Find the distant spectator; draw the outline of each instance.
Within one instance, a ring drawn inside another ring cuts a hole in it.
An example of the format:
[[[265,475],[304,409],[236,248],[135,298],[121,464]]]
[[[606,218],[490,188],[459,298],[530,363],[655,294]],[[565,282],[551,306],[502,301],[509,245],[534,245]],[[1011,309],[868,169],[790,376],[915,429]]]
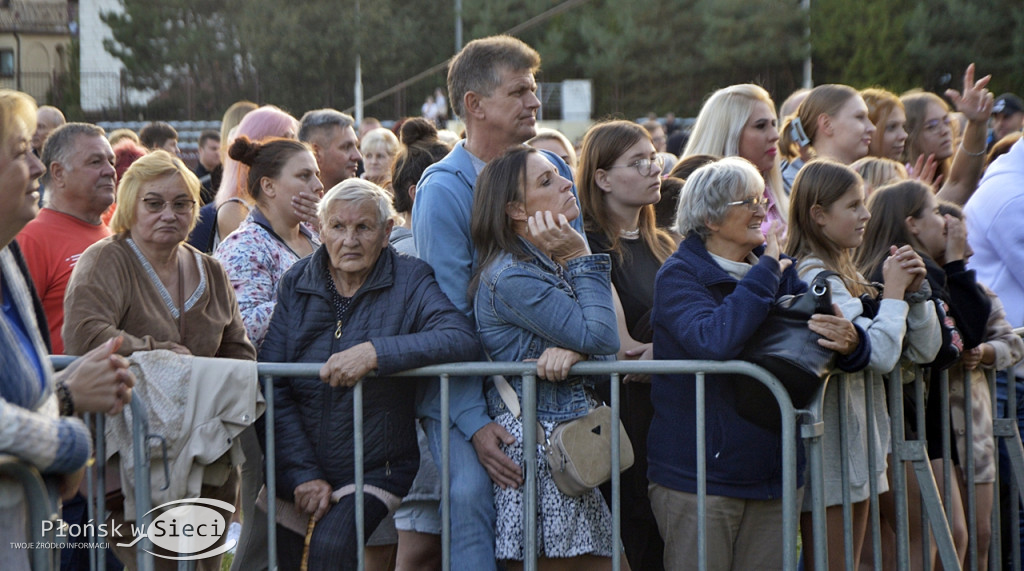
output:
[[[376,129],[383,128],[383,126],[379,119],[372,117],[364,117],[358,128],[358,137],[360,141],[371,131]]]
[[[379,128],[368,132],[360,141],[360,154],[363,155],[365,171],[361,177],[380,186],[386,190],[391,190],[391,170],[393,161],[399,150],[399,140],[389,129]]]
[[[311,144],[320,169],[320,177],[325,189],[329,189],[346,179],[356,176],[362,156],[359,150],[359,140],[354,129],[354,120],[351,116],[329,108],[307,111],[303,116],[298,134],[299,140]],[[369,119],[364,119],[364,124],[370,123]]]
[[[149,150],[156,150],[161,149],[166,151],[175,156],[180,155],[180,150],[177,145],[178,141],[178,133],[170,124],[158,121],[149,123],[140,130],[139,137],[142,145]]]
[[[221,120],[220,139],[223,144],[220,149],[221,157],[221,163],[224,164],[227,158],[227,149],[230,145],[235,135],[234,131],[245,116],[250,112],[260,108],[257,104],[247,100],[241,100],[232,104],[225,112]],[[215,194],[219,187],[214,187]]]
[[[648,120],[641,125],[649,132],[657,152],[665,152],[667,144],[667,136],[664,127],[656,120]]]
[[[39,107],[36,114],[37,118],[35,131],[32,137],[32,149],[38,157],[41,155],[43,145],[48,135],[56,128],[66,123],[65,117],[59,109],[52,106],[44,105]]]
[[[141,141],[138,135],[133,130],[125,128],[120,128],[111,132],[108,136],[108,141],[112,147],[122,140],[127,139],[132,141],[136,144],[141,146]]]
[[[1014,133],[1019,133],[1024,127],[1024,102],[1019,97],[1012,93],[1004,93],[995,99],[992,111],[991,121],[992,125],[991,144],[999,141],[1008,135]]]
[[[216,191],[219,187],[223,171],[223,167],[220,153],[221,137],[216,130],[203,130],[200,136],[198,144],[198,163],[194,171],[202,186],[201,197],[201,203],[204,205],[213,201]]]
[[[545,128],[537,128],[537,135],[526,142],[526,144],[535,148],[547,150],[554,153],[564,160],[572,169],[576,169],[578,162],[577,155],[574,147],[565,135],[555,129]]]

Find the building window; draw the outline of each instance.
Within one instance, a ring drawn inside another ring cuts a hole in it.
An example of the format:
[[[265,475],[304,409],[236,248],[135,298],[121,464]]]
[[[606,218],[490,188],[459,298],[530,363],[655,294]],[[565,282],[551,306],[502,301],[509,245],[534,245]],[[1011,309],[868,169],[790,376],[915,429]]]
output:
[[[0,49],[0,77],[14,77],[15,71],[14,51],[11,49]]]

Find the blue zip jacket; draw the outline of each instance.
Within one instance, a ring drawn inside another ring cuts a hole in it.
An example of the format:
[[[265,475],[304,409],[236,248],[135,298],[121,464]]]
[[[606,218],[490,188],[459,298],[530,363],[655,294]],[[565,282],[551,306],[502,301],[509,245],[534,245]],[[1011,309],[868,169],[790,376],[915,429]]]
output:
[[[340,338],[335,338],[337,319],[325,269],[329,258],[323,245],[314,254],[295,263],[280,281],[276,307],[259,357],[262,362],[323,362],[336,353],[369,340],[376,350],[379,376],[363,381],[365,457],[365,482],[401,496],[409,489],[419,465],[417,439],[414,427],[416,384],[412,379],[386,379],[387,375],[407,369],[439,363],[472,360],[479,354],[479,345],[471,325],[439,289],[429,266],[417,259],[397,254],[391,247],[384,249],[363,285],[354,296],[343,317],[344,324]],[[289,500],[296,485],[315,479],[324,479],[335,489],[354,481],[352,388],[332,387],[317,378],[275,378],[278,496]]]

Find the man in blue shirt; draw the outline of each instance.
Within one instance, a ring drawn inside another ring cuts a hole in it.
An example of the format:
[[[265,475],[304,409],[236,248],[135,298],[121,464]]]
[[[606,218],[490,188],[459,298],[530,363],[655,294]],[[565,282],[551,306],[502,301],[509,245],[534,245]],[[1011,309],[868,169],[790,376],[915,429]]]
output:
[[[469,235],[474,183],[486,164],[512,146],[522,144],[536,134],[536,115],[540,105],[534,76],[540,65],[540,55],[525,43],[509,36],[495,36],[472,41],[450,62],[447,85],[453,112],[465,123],[466,136],[444,159],[428,168],[419,182],[413,209],[413,232],[419,255],[433,267],[441,288],[459,309],[472,318],[472,307],[467,295],[476,255]],[[487,416],[483,384],[479,378],[461,378],[452,380],[450,418],[452,425],[450,449],[452,544],[459,557],[452,562],[453,569],[494,569],[494,513],[492,481],[502,487],[522,485],[522,471],[498,446],[515,441],[509,433]],[[435,384],[429,389],[419,410],[435,459],[440,460],[439,387]],[[572,179],[570,168],[553,153],[544,152],[564,177]],[[578,218],[573,225],[582,232],[582,221]]]

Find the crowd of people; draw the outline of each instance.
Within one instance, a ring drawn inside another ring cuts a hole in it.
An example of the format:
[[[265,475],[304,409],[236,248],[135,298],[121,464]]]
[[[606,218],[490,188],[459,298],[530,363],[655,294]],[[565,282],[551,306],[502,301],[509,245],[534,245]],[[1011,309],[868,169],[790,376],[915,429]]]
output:
[[[139,356],[162,351],[191,358],[323,364],[317,377],[278,377],[267,390],[274,403],[276,498],[266,496],[263,419],[238,428],[238,453],[220,451],[203,473],[200,494],[240,507],[242,527],[232,569],[267,568],[268,527],[274,525],[282,568],[353,568],[362,552],[370,569],[439,568],[441,560],[440,478],[443,423],[449,426],[452,569],[520,569],[525,556],[523,377],[454,378],[445,419],[437,379],[394,379],[396,372],[433,364],[486,360],[536,362],[538,458],[555,428],[609,402],[609,378],[572,374],[576,362],[624,359],[736,360],[757,337],[777,302],[827,278],[833,306],[807,321],[820,346],[835,353],[835,380],[825,386],[822,409],[826,530],[814,528],[802,452],[798,458],[804,547],[825,531],[829,568],[872,561],[867,534],[873,487],[879,491],[883,563],[895,569],[892,436],[883,375],[906,363],[924,366],[930,390],[946,372],[950,380],[949,420],[935,389],[920,397],[908,387],[904,400],[907,438],[926,440],[936,480],[945,478],[940,426],[953,422],[951,530],[961,564],[966,563],[968,507],[977,515],[980,568],[987,568],[996,473],[1006,467],[993,437],[992,417],[1005,415],[1007,383],[1023,384],[999,374],[996,412],[983,370],[1003,370],[1024,358],[1024,344],[1012,328],[1024,326],[1024,233],[1016,217],[1024,206],[1024,103],[1012,93],[995,98],[969,65],[960,91],[894,93],[827,84],[792,94],[779,111],[767,90],[751,83],[728,86],[709,94],[689,132],[676,122],[605,120],[590,127],[577,146],[564,133],[536,126],[539,53],[515,37],[497,36],[471,41],[450,63],[447,86],[392,130],[326,108],[296,116],[272,105],[238,102],[225,112],[221,132],[203,131],[195,170],[181,162],[174,127],[155,121],[136,135],[76,122],[18,92],[0,89],[0,397],[0,451],[25,460],[60,484],[65,522],[86,521],[79,483],[94,442],[77,414],[118,414],[132,398]],[[624,376],[621,415],[637,460],[621,477],[622,537],[613,537],[610,485],[571,496],[558,487],[547,461],[538,462],[537,549],[544,569],[661,569],[695,568],[699,526],[706,528],[709,569],[773,569],[782,567],[782,435],[744,412],[754,381],[738,375],[707,375],[703,432],[698,430],[694,375]],[[25,536],[24,500],[13,483],[0,479],[0,558],[13,569],[27,568],[27,557],[9,544]],[[356,538],[354,388],[362,380],[365,543]],[[912,514],[909,551],[916,569],[934,564],[937,550]],[[698,521],[697,437],[705,433],[707,519]],[[134,548],[117,547],[108,564],[134,568]],[[973,462],[978,502],[967,506],[965,471]],[[70,367],[54,374],[49,354],[81,355]],[[465,129],[460,138],[444,131],[448,104]],[[81,569],[83,553],[66,549],[61,568]],[[132,520],[123,505],[114,503],[110,522]],[[200,568],[220,569],[220,555],[200,561]],[[277,502],[278,521],[267,522],[267,502]],[[1008,498],[1002,513],[1016,515],[1016,498]],[[962,427],[971,420],[975,440],[967,442]],[[911,514],[922,511],[912,491]]]

